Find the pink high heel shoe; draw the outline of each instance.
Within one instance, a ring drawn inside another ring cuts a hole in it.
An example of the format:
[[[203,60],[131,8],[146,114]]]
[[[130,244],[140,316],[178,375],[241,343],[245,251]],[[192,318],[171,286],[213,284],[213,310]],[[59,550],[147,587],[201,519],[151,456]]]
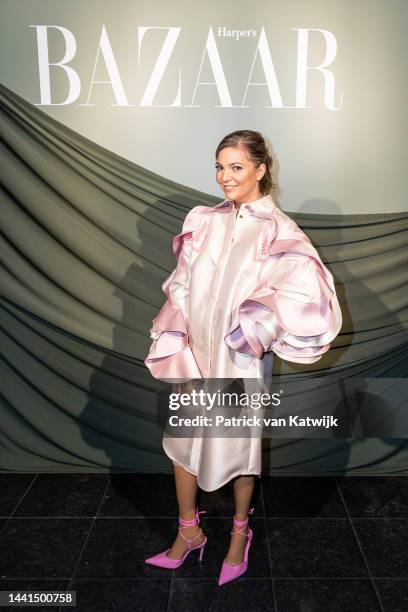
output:
[[[196,508],[196,515],[194,519],[189,520],[185,520],[179,517],[179,530],[180,536],[188,543],[188,548],[180,559],[172,559],[167,556],[167,554],[171,549],[170,547],[164,551],[153,556],[145,560],[145,563],[163,568],[174,569],[182,565],[190,552],[197,549],[200,549],[199,561],[202,561],[205,546],[207,542],[207,537],[198,545],[193,547],[192,542],[202,534],[198,534],[194,538],[188,539],[183,535],[181,531],[183,528],[193,526],[200,523],[199,514],[207,512],[205,510],[198,512],[198,508]]]
[[[234,515],[234,522],[233,529],[230,533],[231,535],[238,533],[247,537],[247,540],[245,548],[243,561],[238,564],[231,565],[224,559],[218,581],[218,585],[221,585],[236,579],[246,572],[248,567],[248,553],[252,540],[253,532],[248,526],[248,532],[246,535],[243,531],[248,523],[248,515],[245,520],[241,521],[236,520]],[[248,514],[254,514],[254,507],[248,511]]]

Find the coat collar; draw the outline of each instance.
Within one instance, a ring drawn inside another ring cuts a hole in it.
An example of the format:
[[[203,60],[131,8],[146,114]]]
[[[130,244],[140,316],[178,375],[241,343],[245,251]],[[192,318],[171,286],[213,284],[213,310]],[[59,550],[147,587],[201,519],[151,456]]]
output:
[[[273,218],[273,214],[276,204],[273,200],[271,195],[269,194],[249,203],[242,203],[241,206],[248,209],[251,214],[260,218],[268,219]],[[231,200],[225,200],[210,209],[211,211],[224,212],[231,212],[234,208],[234,202]]]

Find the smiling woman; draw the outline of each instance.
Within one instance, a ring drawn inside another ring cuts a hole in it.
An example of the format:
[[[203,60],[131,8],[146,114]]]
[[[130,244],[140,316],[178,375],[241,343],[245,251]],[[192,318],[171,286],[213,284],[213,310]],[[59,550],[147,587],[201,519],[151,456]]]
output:
[[[162,286],[167,299],[150,329],[153,342],[145,362],[154,377],[177,385],[189,381],[191,385],[204,385],[207,391],[215,385],[217,391],[231,380],[243,380],[246,393],[250,394],[269,392],[274,354],[288,361],[299,363],[314,363],[328,351],[343,322],[331,273],[324,265],[308,237],[276,204],[272,197],[272,157],[261,134],[249,129],[228,134],[216,149],[216,181],[228,198],[214,207],[197,206],[188,213],[181,232],[172,240],[177,266]],[[192,548],[193,539],[201,552],[207,541],[198,526],[198,512],[195,507],[197,486],[212,492],[234,478],[235,519],[229,550],[221,568],[219,585],[232,580],[246,571],[248,550],[253,533],[247,526],[255,475],[261,477],[262,427],[253,426],[246,437],[235,430],[235,436],[204,435],[198,427],[190,437],[180,437],[166,428],[162,446],[174,465],[180,521],[190,521],[189,530],[179,534],[172,547],[146,560],[149,564],[170,568],[179,567]],[[194,414],[206,415],[207,406],[194,409]],[[185,535],[193,537],[186,543]]]
[[[247,203],[259,199],[259,194],[264,195],[270,194],[275,185],[272,180],[271,172],[273,163],[272,156],[265,145],[260,148],[257,133],[247,130],[246,135],[246,147],[242,145],[233,134],[223,139],[216,151],[216,181],[227,196],[234,201],[235,207],[238,211],[243,202]]]

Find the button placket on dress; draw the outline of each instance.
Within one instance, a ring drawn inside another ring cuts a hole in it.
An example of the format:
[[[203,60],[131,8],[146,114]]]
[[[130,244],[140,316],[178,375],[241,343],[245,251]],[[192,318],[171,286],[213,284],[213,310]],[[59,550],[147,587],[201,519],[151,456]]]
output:
[[[234,210],[235,217],[235,221],[233,235],[231,243],[234,243],[236,234],[237,223],[236,225],[238,219],[241,218],[241,219],[245,217],[244,216],[242,213],[242,210],[246,208],[246,205],[241,204],[240,208],[237,214]]]
[[[213,321],[221,288],[223,279],[227,268],[231,251],[232,244],[234,240],[235,233],[237,220],[237,216],[234,210],[233,219],[233,224],[231,234],[228,240],[228,248],[227,253],[224,260],[224,264],[218,285],[216,293],[216,298],[213,304],[211,315],[209,323],[209,360],[208,369],[209,377],[211,377],[212,358],[213,331]]]

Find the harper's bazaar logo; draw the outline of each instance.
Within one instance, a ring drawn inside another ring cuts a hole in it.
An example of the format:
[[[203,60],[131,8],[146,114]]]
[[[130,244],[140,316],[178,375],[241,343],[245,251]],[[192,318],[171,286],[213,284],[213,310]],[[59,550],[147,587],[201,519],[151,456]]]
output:
[[[134,54],[137,59],[136,69],[143,66],[143,60],[153,64],[149,75],[144,83],[138,103],[130,102],[124,84],[122,70],[118,64],[106,27],[103,25],[95,53],[92,74],[80,74],[73,66],[76,50],[76,41],[74,33],[66,27],[55,25],[29,25],[36,30],[41,102],[36,105],[69,105],[77,101],[81,95],[82,81],[87,84],[87,92],[79,106],[96,106],[98,87],[109,85],[117,102],[111,106],[132,107],[201,107],[194,102],[198,96],[197,89],[207,87],[215,88],[220,102],[215,108],[251,108],[245,104],[249,88],[265,88],[271,103],[264,108],[313,108],[306,105],[308,78],[312,71],[319,71],[323,85],[323,97],[326,108],[336,111],[342,107],[343,92],[339,96],[339,103],[335,105],[335,76],[330,67],[337,55],[337,41],[332,31],[316,28],[290,28],[296,50],[297,64],[293,76],[295,104],[291,105],[284,104],[267,36],[263,26],[251,52],[253,55],[248,74],[244,74],[238,62],[237,74],[242,78],[243,94],[240,104],[233,103],[228,84],[228,76],[224,70],[222,56],[212,26],[203,42],[203,48],[195,82],[187,83],[183,80],[182,67],[174,65],[173,56],[178,45],[183,45],[180,27],[138,26]],[[51,71],[61,71],[67,83],[68,94],[65,100],[56,102],[51,92]],[[218,37],[235,39],[230,44],[244,45],[243,38],[256,37],[256,30],[233,30],[219,25],[217,32]],[[169,95],[169,104],[155,104],[156,94],[163,93],[159,87],[169,69],[178,76]],[[50,61],[48,37],[50,29],[57,30],[64,46],[64,55],[57,61]],[[163,30],[163,36],[154,58],[142,53],[144,40],[152,34],[152,30]],[[324,51],[317,65],[310,65],[309,60],[311,44],[308,34],[312,31],[322,39]],[[200,80],[205,58],[209,62],[214,81]],[[100,62],[104,63],[109,79],[103,81],[95,80],[95,74]],[[264,82],[252,82],[252,76],[259,60],[265,78]],[[192,92],[191,104],[181,104],[189,88]],[[129,52],[132,57],[133,52],[130,47]]]

